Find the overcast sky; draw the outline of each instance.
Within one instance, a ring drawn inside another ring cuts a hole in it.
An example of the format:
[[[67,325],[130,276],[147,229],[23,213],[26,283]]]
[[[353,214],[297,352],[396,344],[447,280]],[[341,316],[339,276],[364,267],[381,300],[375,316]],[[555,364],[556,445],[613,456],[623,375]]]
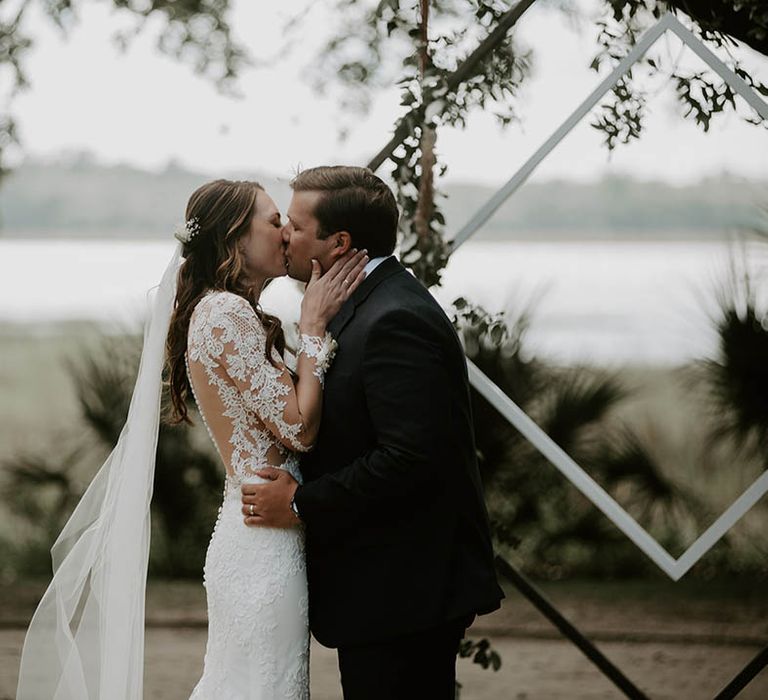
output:
[[[31,13],[27,23],[37,42],[26,63],[33,87],[16,99],[14,109],[27,155],[46,156],[65,150],[89,150],[101,159],[160,169],[171,159],[212,174],[242,169],[286,176],[299,167],[332,162],[362,163],[385,142],[398,112],[398,92],[392,88],[380,94],[370,115],[358,123],[343,145],[336,138],[339,110],[334,101],[317,97],[301,77],[317,43],[310,37],[270,68],[246,70],[238,84],[244,96],[240,101],[219,95],[209,81],[195,75],[189,66],[156,53],[153,26],[124,54],[115,49],[110,36],[125,22],[102,3],[86,2],[78,24],[66,41],[40,14]],[[579,31],[556,12],[535,5],[518,24],[519,43],[534,50],[534,73],[517,103],[524,122],[502,133],[489,115],[475,115],[464,132],[442,130],[437,140],[441,155],[449,165],[449,179],[497,184],[507,179],[599,82],[599,77],[587,67],[595,51],[595,27],[588,23]],[[689,121],[682,119],[670,85],[658,85],[650,102],[646,134],[640,143],[619,149],[609,160],[599,133],[583,122],[540,167],[534,178],[592,179],[607,171],[682,182],[727,171],[752,178],[768,177],[768,131],[745,124],[734,115],[716,120],[712,132],[705,135]],[[307,1],[251,2],[234,0],[232,22],[239,38],[261,55],[282,55],[285,48],[278,18],[305,5]],[[737,50],[748,68],[768,82],[768,59],[746,49]],[[328,31],[334,18],[316,7],[311,18],[318,38]],[[676,56],[681,44],[670,38],[664,46]],[[594,2],[585,0],[580,4],[587,12]]]

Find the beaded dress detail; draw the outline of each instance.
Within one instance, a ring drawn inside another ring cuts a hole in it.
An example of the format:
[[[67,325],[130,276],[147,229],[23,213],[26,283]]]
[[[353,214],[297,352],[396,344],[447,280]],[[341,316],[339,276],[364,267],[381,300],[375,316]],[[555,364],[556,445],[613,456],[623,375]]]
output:
[[[197,406],[226,468],[224,496],[208,549],[204,570],[204,583],[207,592],[209,627],[203,674],[189,700],[299,700],[309,697],[308,660],[308,605],[303,533],[302,529],[250,528],[242,522],[240,484],[265,481],[253,473],[267,465],[286,470],[301,483],[297,453],[310,448],[302,442],[303,426],[297,408],[292,377],[276,350],[272,354],[273,364],[266,359],[266,332],[248,301],[230,292],[212,291],[202,298],[192,314],[188,335],[187,369]],[[335,344],[327,333],[325,338],[314,338],[311,342],[331,358]]]

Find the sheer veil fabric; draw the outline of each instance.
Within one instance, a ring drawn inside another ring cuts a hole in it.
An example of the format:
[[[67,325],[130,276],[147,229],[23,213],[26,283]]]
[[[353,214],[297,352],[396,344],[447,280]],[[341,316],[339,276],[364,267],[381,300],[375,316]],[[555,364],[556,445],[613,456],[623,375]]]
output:
[[[150,511],[160,413],[160,403],[166,339],[175,296],[176,279],[181,260],[181,244],[176,248],[151,301],[151,312],[145,326],[141,362],[126,422],[114,449],[93,480],[53,546],[53,578],[30,623],[23,648],[16,700],[142,700],[143,688],[145,593],[150,537]]]

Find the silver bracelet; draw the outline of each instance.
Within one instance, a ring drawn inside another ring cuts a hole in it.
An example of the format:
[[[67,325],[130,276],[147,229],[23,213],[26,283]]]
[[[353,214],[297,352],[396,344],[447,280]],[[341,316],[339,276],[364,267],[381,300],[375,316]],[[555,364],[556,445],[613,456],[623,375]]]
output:
[[[295,493],[294,496],[291,500],[290,503],[290,507],[292,511],[299,520],[301,520],[301,517],[299,513],[297,504],[295,502]]]

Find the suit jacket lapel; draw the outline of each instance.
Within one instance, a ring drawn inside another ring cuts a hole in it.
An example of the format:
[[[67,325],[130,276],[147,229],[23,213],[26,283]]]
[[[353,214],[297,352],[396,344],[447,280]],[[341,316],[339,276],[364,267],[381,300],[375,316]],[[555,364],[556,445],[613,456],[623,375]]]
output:
[[[360,306],[381,282],[395,274],[405,272],[405,269],[395,257],[390,257],[380,263],[369,276],[365,278],[361,284],[344,304],[328,326],[328,331],[337,339],[344,328],[353,317],[358,306]]]
[[[334,338],[338,338],[341,331],[347,324],[354,314],[355,306],[352,297],[346,300],[337,314],[328,325],[327,330],[331,333]]]

